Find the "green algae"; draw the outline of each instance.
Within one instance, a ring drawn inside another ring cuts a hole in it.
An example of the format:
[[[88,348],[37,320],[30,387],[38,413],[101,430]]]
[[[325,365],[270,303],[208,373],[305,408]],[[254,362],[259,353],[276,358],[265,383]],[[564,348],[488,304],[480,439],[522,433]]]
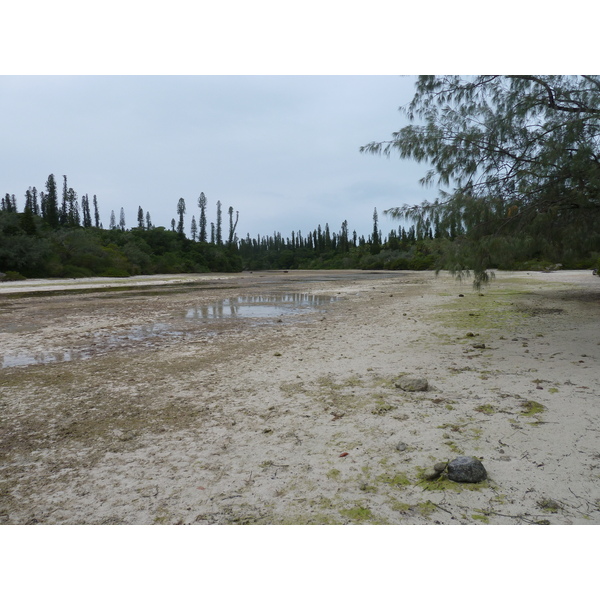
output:
[[[368,508],[361,504],[358,504],[353,507],[346,509],[339,509],[339,513],[343,516],[355,522],[359,522],[370,521],[374,518],[372,511]]]
[[[415,508],[419,513],[423,517],[427,518],[437,510],[438,510],[436,506],[432,502],[428,500],[428,501],[417,504]]]
[[[489,524],[489,517],[485,514],[481,513],[481,514],[476,513],[471,515],[472,519],[477,520],[483,522],[481,523]]]
[[[376,481],[389,485],[393,487],[400,488],[411,485],[411,481],[408,478],[405,473],[398,473],[392,476],[387,474],[383,474],[376,477]]]
[[[526,417],[534,416],[543,412],[546,410],[546,407],[540,403],[532,400],[528,400],[521,403],[522,409],[521,414]]]

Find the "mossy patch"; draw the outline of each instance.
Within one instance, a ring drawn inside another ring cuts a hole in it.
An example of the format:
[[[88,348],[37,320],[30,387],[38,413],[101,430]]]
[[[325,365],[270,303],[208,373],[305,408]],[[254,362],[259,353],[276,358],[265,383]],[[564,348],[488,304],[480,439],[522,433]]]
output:
[[[546,410],[546,407],[540,403],[532,400],[528,400],[521,403],[522,408],[521,415],[528,417],[534,416],[543,412]]]
[[[341,473],[338,469],[332,469],[326,473],[327,478],[335,480],[339,480]]]
[[[479,521],[483,522],[481,523],[489,524],[489,518],[486,514],[480,513],[476,513],[471,515],[472,519]]]
[[[407,503],[400,502],[395,499],[391,501],[390,506],[392,510],[403,513],[408,513],[411,509],[412,507],[413,506]]]
[[[443,443],[448,446],[452,451],[458,454],[462,454],[463,453],[461,448],[452,440],[448,440]]]
[[[439,312],[430,315],[431,319],[438,322],[443,326],[466,330],[468,332],[512,328],[527,321],[528,316],[517,308],[514,303],[515,298],[530,294],[530,292],[521,292],[509,289],[491,289],[484,295],[471,295],[455,300],[444,305]]]
[[[363,387],[364,385],[364,381],[358,376],[350,376],[344,383],[345,386],[350,387]]]
[[[437,510],[437,507],[432,502],[428,500],[428,501],[417,504],[415,508],[419,513],[422,516],[427,518]]]
[[[407,476],[403,473],[398,473],[392,476],[385,474],[379,475],[376,479],[376,481],[389,485],[393,487],[400,488],[411,485],[411,482]]]
[[[361,522],[373,520],[374,516],[371,510],[367,507],[361,504],[358,504],[353,507],[346,509],[339,509],[339,513],[343,516],[355,522]]]
[[[481,413],[489,415],[495,414],[496,410],[492,405],[488,404],[477,406],[474,410]]]

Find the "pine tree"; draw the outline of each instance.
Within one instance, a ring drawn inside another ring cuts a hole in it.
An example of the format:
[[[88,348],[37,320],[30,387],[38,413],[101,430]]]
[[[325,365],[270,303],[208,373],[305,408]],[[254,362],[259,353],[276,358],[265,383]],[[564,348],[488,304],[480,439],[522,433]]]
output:
[[[38,203],[37,190],[35,186],[32,189],[32,210],[35,215],[40,215],[40,208]]]
[[[67,225],[69,218],[69,204],[67,184],[67,176],[63,174],[63,187],[62,202],[59,214],[59,225],[63,226]]]
[[[46,219],[46,195],[42,190],[40,193],[40,215],[45,221]]]
[[[236,218],[234,223],[233,218],[233,207],[229,207],[228,211],[229,213],[229,220],[230,224],[229,231],[228,244],[230,245],[236,242],[235,229],[236,229],[239,217],[239,211],[236,211]]]
[[[140,229],[144,229],[144,215],[143,210],[141,206],[139,206],[138,209],[138,228]]]
[[[195,242],[197,238],[198,232],[197,225],[194,214],[192,217],[190,232],[191,230],[191,236],[193,241]]]
[[[149,212],[146,212],[146,227],[148,230],[152,229],[153,226],[151,220],[151,216]]]
[[[217,200],[217,208],[216,231],[216,244],[221,246],[222,242],[222,219],[221,202]]]
[[[177,230],[178,234],[182,237],[184,236],[184,215],[186,211],[185,200],[182,198],[180,198],[177,205],[178,223]]]
[[[116,229],[116,219],[115,215],[114,210],[111,210],[109,228],[112,230]]]
[[[45,203],[45,217],[49,225],[53,228],[57,228],[60,225],[56,182],[53,174],[49,174],[46,184],[47,193],[44,197]]]
[[[96,228],[100,228],[101,226],[99,214],[97,198],[95,194],[93,197],[94,215],[94,223]]]
[[[120,215],[119,228],[122,230],[120,231],[125,231],[126,226],[125,219],[125,214],[124,209],[125,208],[121,207],[120,211]]]
[[[90,209],[89,202],[89,198],[87,194],[82,196],[81,204],[83,225],[84,228],[89,228],[92,226],[92,222]]]
[[[199,228],[199,242],[207,242],[207,221],[206,212],[207,200],[205,195],[202,191],[198,200],[198,205],[200,209]]]
[[[346,219],[342,224],[341,228],[340,237],[340,244],[342,252],[345,253],[349,251],[348,227],[348,223]]]
[[[80,226],[80,220],[79,207],[77,199],[77,195],[75,191],[70,187],[67,192],[67,204],[68,208],[67,219],[66,224],[71,227]]]
[[[33,212],[32,207],[33,201],[31,192],[31,188],[30,188],[26,191],[25,196],[26,199],[25,202],[24,212],[28,210],[32,212]]]
[[[373,254],[378,254],[380,251],[380,239],[378,227],[378,217],[377,210],[375,207],[373,215],[373,225],[372,244],[372,248],[371,250]]]

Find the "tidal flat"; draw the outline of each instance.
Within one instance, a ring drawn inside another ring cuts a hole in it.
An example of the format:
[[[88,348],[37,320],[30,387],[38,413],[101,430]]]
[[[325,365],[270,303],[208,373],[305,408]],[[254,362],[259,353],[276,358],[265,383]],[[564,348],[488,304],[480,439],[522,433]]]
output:
[[[143,277],[120,280],[44,280],[0,284],[0,524],[513,524],[600,524],[600,405],[597,401],[599,345],[600,279],[587,271],[499,273],[491,285],[478,292],[444,272],[284,271]],[[483,462],[489,477],[483,484],[462,484],[424,477],[437,464],[461,455],[475,456]],[[405,374],[428,379],[426,391],[406,392],[394,385]]]

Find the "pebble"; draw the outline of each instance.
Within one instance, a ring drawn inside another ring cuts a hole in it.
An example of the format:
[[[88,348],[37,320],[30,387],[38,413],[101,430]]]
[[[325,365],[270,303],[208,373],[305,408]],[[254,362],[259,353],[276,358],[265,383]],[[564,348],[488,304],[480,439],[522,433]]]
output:
[[[404,443],[403,442],[399,442],[396,446],[396,449],[400,452],[402,452],[406,450],[408,446]]]
[[[396,387],[406,391],[412,392],[417,391],[428,391],[428,383],[427,379],[418,377],[404,376],[399,379],[395,384]]]

